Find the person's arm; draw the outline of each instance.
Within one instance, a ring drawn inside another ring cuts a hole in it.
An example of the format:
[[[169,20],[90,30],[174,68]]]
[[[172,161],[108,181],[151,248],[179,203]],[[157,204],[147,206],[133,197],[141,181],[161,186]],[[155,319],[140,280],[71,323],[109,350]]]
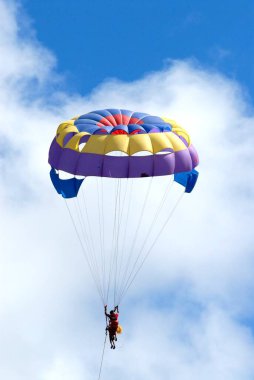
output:
[[[119,313],[118,304],[116,307],[115,305],[114,312],[115,312]]]
[[[109,318],[110,318],[110,314],[107,314],[107,305],[105,305],[104,308],[105,316]]]

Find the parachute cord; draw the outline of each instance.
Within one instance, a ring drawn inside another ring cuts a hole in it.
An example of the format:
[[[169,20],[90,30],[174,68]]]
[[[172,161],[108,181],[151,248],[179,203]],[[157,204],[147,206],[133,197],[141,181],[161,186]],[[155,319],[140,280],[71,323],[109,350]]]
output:
[[[131,247],[128,252],[129,252],[127,261],[123,276],[123,278],[121,282],[121,287],[119,290],[118,294],[120,293],[121,294],[122,293],[122,289],[126,281],[127,275],[128,277],[128,272],[134,252],[134,247],[135,247],[140,228],[142,224],[143,223],[141,223],[143,219],[144,213],[147,203],[150,193],[151,188],[152,180],[153,177],[150,177],[148,187],[145,195],[143,204],[140,216],[137,224],[137,228],[135,232],[134,238],[132,242]],[[118,298],[120,298],[119,295]]]
[[[101,177],[101,188],[100,192],[101,198],[101,206],[102,224],[102,244],[103,262],[103,269],[102,267],[103,275],[103,283],[105,294],[105,298],[106,296],[106,257],[105,238],[105,234],[104,227],[105,229],[104,216],[104,194],[103,177]],[[108,299],[107,301],[106,299],[106,305],[107,303]]]
[[[100,250],[100,257],[101,267],[100,265],[101,271],[101,285],[103,290],[103,294],[105,291],[104,274],[103,267],[104,263],[103,250],[103,246],[102,227],[102,212],[101,208],[104,206],[100,204],[100,202],[101,200],[99,188],[99,179],[97,176],[97,203],[99,219],[99,224]],[[105,298],[105,295],[104,296]]]
[[[116,183],[116,194],[115,199],[116,197],[114,212],[114,217],[113,232],[112,241],[110,258],[109,267],[109,272],[107,286],[106,300],[108,301],[110,288],[111,280],[111,276],[113,268],[114,260],[114,249],[115,231],[116,227],[117,211],[118,194],[119,182],[119,178],[118,181]]]
[[[84,193],[84,190],[81,186],[81,192],[82,196],[81,199],[83,206],[83,214],[81,211],[83,221],[85,225],[85,220],[88,226],[87,231],[87,236],[89,243],[90,241],[91,253],[91,261],[93,262],[94,270],[95,273],[98,278],[98,284],[100,284],[100,287],[103,300],[103,304],[105,304],[106,297],[103,291],[103,285],[100,276],[99,264],[98,263],[96,251],[94,239],[93,240],[92,228],[89,217],[87,207],[86,201]],[[79,206],[79,201],[78,204]]]
[[[132,266],[132,268],[129,272],[128,278],[125,277],[125,281],[123,281],[121,285],[121,289],[119,293],[119,298],[118,305],[120,302],[121,294],[123,293],[125,288],[133,274],[137,266],[137,264],[143,253],[145,249],[145,247],[149,239],[149,237],[154,226],[167,199],[170,193],[170,189],[173,183],[173,178],[171,175],[170,178],[169,186],[167,185],[163,196],[159,205],[155,211],[154,217],[153,217],[145,237],[143,240],[143,242],[135,261]]]
[[[121,179],[119,179],[119,187],[118,200],[119,198],[118,204],[117,221],[116,238],[115,255],[115,259],[114,278],[114,305],[116,305],[116,300],[117,282],[117,272],[118,268],[119,252],[119,238],[121,222],[121,210],[122,212],[121,205]]]
[[[169,215],[159,231],[154,240],[152,244],[144,257],[136,271],[132,277],[132,278],[126,286],[124,290],[121,295],[119,302],[120,305],[120,303],[126,294],[126,293],[134,281],[136,277],[140,271],[144,264],[146,260],[150,254],[152,250],[169,221],[178,205],[180,202],[184,194],[184,191],[180,196],[176,203],[172,209]]]
[[[106,298],[108,304],[108,300],[110,291],[111,277],[113,261],[114,243],[115,233],[116,215],[116,208],[117,202],[117,198],[115,195],[116,200],[114,203],[114,217],[113,228],[112,241],[110,253],[109,266],[107,285],[107,293]],[[117,189],[118,182],[116,182],[116,187]],[[117,191],[116,192],[117,194]]]
[[[103,301],[105,298],[103,294],[103,288],[101,282],[100,275],[99,266],[97,258],[96,252],[92,238],[91,239],[91,244],[90,248],[91,254],[90,253],[91,259],[91,264],[93,261],[93,265],[94,277],[98,278],[97,279],[99,288],[102,295]],[[76,207],[77,213],[80,223],[81,229],[81,233],[83,230],[83,237],[85,241],[86,231],[86,229],[84,217],[80,206],[79,200],[78,196],[76,199],[76,203],[74,203]]]
[[[76,202],[74,202],[78,219],[80,224],[80,234],[83,238],[83,241],[86,242],[86,243],[87,247],[87,251],[90,255],[90,260],[92,271],[93,269],[94,277],[98,278],[97,279],[99,285],[100,284],[100,280],[98,268],[98,264],[96,259],[94,247],[92,250],[92,247],[93,245],[88,244],[86,241],[86,228],[85,223],[82,212],[81,207],[80,207],[78,198],[76,198]],[[100,285],[101,292],[102,294],[102,289]],[[94,250],[94,255],[93,253]],[[90,249],[89,247],[90,245]],[[96,268],[97,266],[97,270]]]
[[[101,360],[100,365],[99,371],[98,380],[100,380],[101,376],[102,368],[104,357],[106,343],[107,335],[107,330],[106,330],[104,342],[103,347]],[[106,319],[106,327],[107,325],[107,317]]]
[[[121,179],[118,179],[118,184],[117,188],[116,201],[115,215],[114,232],[114,242],[115,240],[114,248],[114,252],[112,262],[112,288],[114,301],[114,305],[116,305],[116,301],[117,279],[118,262],[119,258],[119,238],[121,223],[122,206],[121,197]]]
[[[133,183],[133,179],[131,179],[133,178],[127,179],[124,198],[122,211],[121,214],[121,221],[123,238],[121,239],[122,241],[121,247],[119,247],[119,258],[118,273],[118,277],[116,281],[116,289],[117,287],[119,293],[119,285],[121,282],[121,274],[123,270],[124,254],[126,243],[125,245],[126,241],[127,228],[129,217],[130,212],[131,196]],[[126,208],[127,212],[127,217],[126,215],[124,219],[123,217],[124,213],[124,208]],[[129,191],[129,195],[127,198],[128,200],[125,204],[127,194]]]
[[[88,259],[87,254],[82,241],[79,234],[77,227],[75,223],[72,215],[68,205],[66,199],[64,199],[71,220],[77,236],[80,243],[82,249],[83,255],[85,258],[89,268],[90,272],[95,284],[99,295],[101,299],[103,306],[104,304],[103,296],[102,294],[99,287],[95,277],[93,273],[91,265]]]

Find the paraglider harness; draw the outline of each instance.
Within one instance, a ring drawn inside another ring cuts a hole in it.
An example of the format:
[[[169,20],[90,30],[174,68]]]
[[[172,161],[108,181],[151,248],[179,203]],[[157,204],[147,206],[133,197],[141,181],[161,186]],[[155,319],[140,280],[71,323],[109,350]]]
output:
[[[107,323],[106,332],[106,336],[108,331],[109,335],[109,338],[111,346],[111,349],[115,349],[115,341],[117,341],[117,336],[116,336],[118,325],[118,316],[119,310],[117,305],[114,309],[113,311],[112,309],[108,315],[107,310],[107,305],[104,306],[104,307],[106,319],[106,325]],[[109,318],[109,323],[108,321]],[[117,311],[117,315],[116,313]]]

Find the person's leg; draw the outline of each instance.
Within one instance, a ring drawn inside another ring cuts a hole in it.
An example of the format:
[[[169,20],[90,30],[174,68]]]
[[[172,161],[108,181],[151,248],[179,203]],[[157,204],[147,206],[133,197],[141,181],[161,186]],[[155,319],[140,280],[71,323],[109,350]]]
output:
[[[109,336],[110,340],[111,348],[113,348],[114,344],[113,336],[110,334]]]

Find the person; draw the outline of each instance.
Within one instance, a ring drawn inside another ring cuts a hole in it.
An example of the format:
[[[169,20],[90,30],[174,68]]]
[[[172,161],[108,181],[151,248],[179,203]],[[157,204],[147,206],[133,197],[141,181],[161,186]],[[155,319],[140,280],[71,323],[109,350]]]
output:
[[[107,311],[107,306],[106,304],[104,308],[105,310],[105,315],[108,319],[109,317],[109,322],[105,330],[109,332],[109,338],[111,346],[111,349],[115,349],[115,341],[117,341],[117,337],[116,335],[118,326],[118,322],[119,310],[117,305],[114,309],[113,311],[112,309],[108,315]]]

